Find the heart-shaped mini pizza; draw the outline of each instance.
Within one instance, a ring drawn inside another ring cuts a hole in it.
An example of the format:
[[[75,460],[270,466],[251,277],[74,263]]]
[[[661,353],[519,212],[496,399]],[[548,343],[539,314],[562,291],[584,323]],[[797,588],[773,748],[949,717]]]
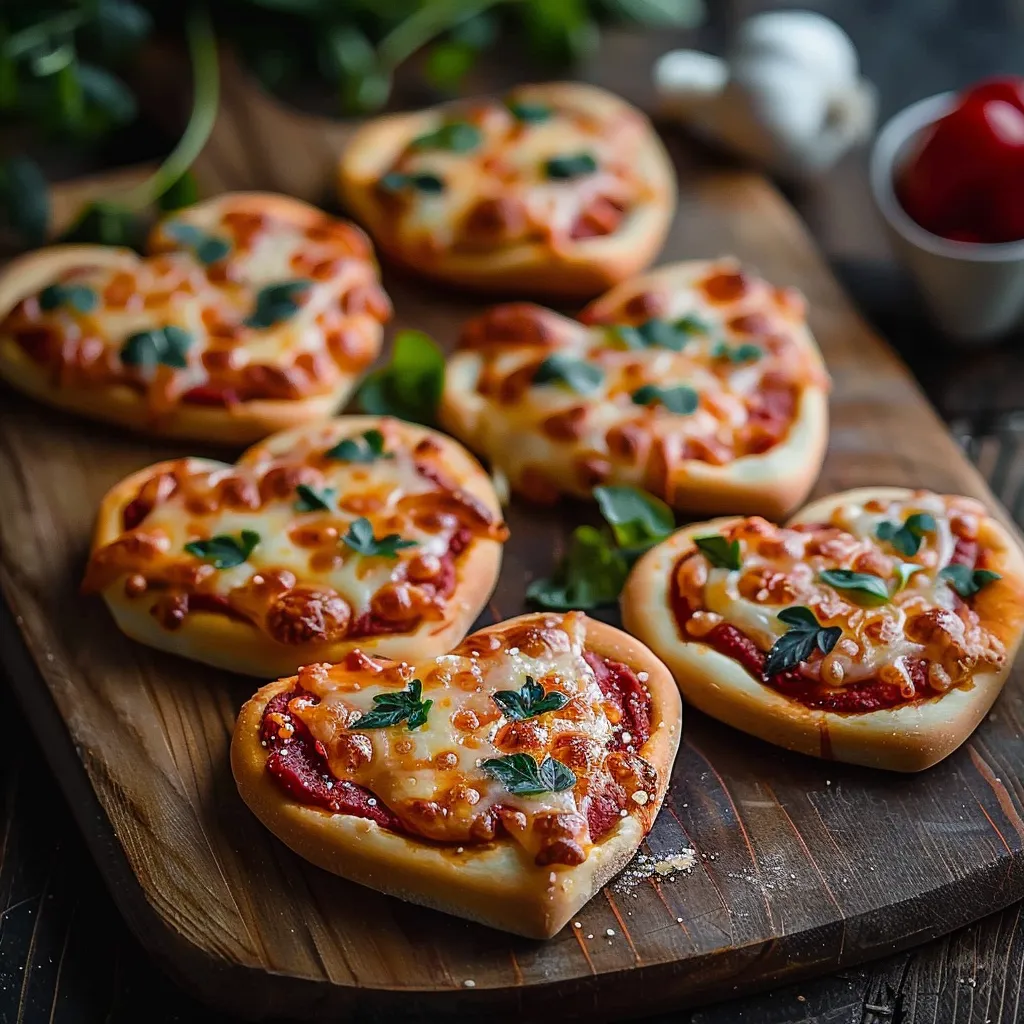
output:
[[[159,463],[135,473],[115,486],[102,502],[83,590],[102,593],[122,631],[146,644],[227,669],[265,678],[287,674],[310,662],[341,659],[354,648],[410,660],[446,650],[466,633],[493,591],[507,534],[491,482],[477,462],[458,443],[432,430],[389,418],[348,416],[278,434],[246,451],[234,466],[197,457]]]
[[[309,665],[294,676],[264,686],[241,710],[231,747],[232,768],[242,797],[262,822],[298,854],[330,871],[384,892],[532,938],[550,937],[629,861],[651,828],[665,794],[680,735],[681,707],[677,690],[667,669],[636,640],[579,612],[524,615],[475,632],[449,653],[404,664],[355,650],[338,665]]]
[[[419,273],[465,287],[566,297],[589,297],[648,266],[661,248],[675,209],[675,178],[671,163],[648,119],[638,110],[606,91],[583,84],[553,83],[520,87],[501,99],[474,99],[405,115],[391,115],[371,121],[354,134],[340,164],[340,189],[344,201],[389,256]]]
[[[531,500],[554,503],[562,494],[589,496],[596,485],[638,485],[684,511],[784,514],[804,499],[818,474],[827,441],[827,375],[818,349],[806,326],[803,298],[793,290],[774,287],[745,271],[733,260],[687,262],[666,266],[621,285],[585,309],[577,322],[535,305],[511,304],[496,307],[465,325],[458,350],[449,363],[441,411],[443,425],[508,477],[513,487]]]
[[[670,667],[687,701],[712,716],[770,742],[814,756],[902,771],[921,771],[946,757],[967,739],[992,706],[1007,677],[1024,631],[1024,556],[1015,538],[974,499],[880,486],[836,494],[810,504],[784,527],[757,517],[724,519],[687,526],[641,558],[621,594],[624,623]]]
[[[327,417],[347,398],[361,372],[377,357],[391,305],[380,286],[371,245],[361,230],[300,201],[272,194],[231,193],[173,213],[153,229],[145,258],[123,248],[58,244],[13,260],[0,274],[0,375],[14,386],[52,405],[150,433],[222,443],[247,443],[280,429]]]

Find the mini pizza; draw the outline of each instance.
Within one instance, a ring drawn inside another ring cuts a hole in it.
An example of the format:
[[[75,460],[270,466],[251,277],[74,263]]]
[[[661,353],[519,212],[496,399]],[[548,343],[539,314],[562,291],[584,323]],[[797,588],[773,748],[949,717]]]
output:
[[[432,430],[388,418],[350,416],[278,434],[245,452],[235,466],[196,457],[164,462],[139,471],[116,485],[102,501],[83,591],[103,594],[120,628],[131,637],[156,648],[264,679],[290,673],[308,662],[343,659],[353,648],[407,660],[441,652],[463,637],[495,587],[506,532],[491,482],[477,462],[454,441]]]
[[[1024,631],[1024,557],[1015,539],[975,499],[888,487],[848,491],[813,502],[784,527],[757,517],[722,519],[688,526],[646,554],[635,566],[621,596],[624,624],[667,662],[688,702],[714,717],[765,740],[809,755],[900,771],[919,771],[939,762],[962,744],[986,715],[1005,682]]]
[[[803,500],[818,475],[827,441],[827,373],[805,322],[803,299],[794,290],[776,288],[742,270],[733,260],[687,262],[666,266],[619,286],[585,309],[577,322],[538,306],[519,303],[495,307],[464,326],[459,348],[448,367],[440,417],[446,428],[501,470],[520,493],[537,502],[552,503],[563,494],[587,497],[598,484],[633,485],[650,491],[677,508],[698,512],[738,512],[782,516]]]
[[[171,214],[153,229],[145,258],[123,248],[61,244],[14,259],[0,274],[0,377],[37,399],[74,412],[156,434],[235,444],[251,442],[274,431],[327,417],[347,398],[361,372],[377,357],[391,306],[379,283],[371,245],[361,230],[300,201],[272,194],[241,193],[222,196]]]
[[[660,250],[674,213],[676,185],[672,165],[647,117],[618,97],[589,85],[556,83],[521,87],[502,99],[479,99],[413,113],[378,118],[357,131],[344,152],[340,167],[340,190],[344,202],[391,258],[422,274],[464,287],[562,297],[589,297],[648,266]]]
[[[667,669],[636,640],[579,612],[526,615],[480,630],[447,654],[403,664],[355,650],[338,665],[309,665],[296,675],[264,686],[240,711],[231,749],[232,768],[242,797],[259,819],[296,853],[329,871],[392,895],[533,938],[551,937],[631,858],[653,824],[665,794],[680,735],[681,710],[678,692]]]

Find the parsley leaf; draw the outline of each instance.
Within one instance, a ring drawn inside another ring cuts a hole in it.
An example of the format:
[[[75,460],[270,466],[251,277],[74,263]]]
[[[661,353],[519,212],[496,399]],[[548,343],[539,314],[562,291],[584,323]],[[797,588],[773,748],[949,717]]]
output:
[[[760,346],[752,343],[743,343],[737,346],[729,346],[726,342],[720,341],[713,346],[711,353],[712,358],[719,359],[726,359],[733,363],[756,361],[762,357],[763,351]]]
[[[193,341],[191,334],[182,328],[172,325],[162,327],[136,333],[130,336],[121,348],[120,357],[123,365],[139,367],[145,370],[153,370],[159,363],[175,368],[184,368],[188,365],[186,354]]]
[[[357,438],[344,438],[323,454],[329,459],[354,463],[371,463],[378,459],[389,459],[394,458],[394,454],[384,452],[384,438],[382,432],[376,429],[370,429]]]
[[[533,379],[534,385],[561,384],[581,394],[589,393],[597,389],[603,381],[604,374],[600,367],[594,365],[561,353],[556,353],[545,359],[538,368]]]
[[[671,508],[662,500],[640,489],[628,486],[602,486],[594,488],[593,493],[602,515],[611,527],[616,541],[624,549],[645,549],[667,537],[675,528],[675,517]]]
[[[543,123],[551,118],[552,112],[551,108],[545,105],[533,102],[508,100],[505,105],[518,121],[529,124]]]
[[[575,529],[570,538],[567,552],[552,578],[532,580],[527,590],[527,600],[542,608],[557,610],[586,609],[612,604],[616,601],[628,574],[628,563],[624,554],[613,545],[610,538],[592,526],[582,526]]]
[[[830,653],[843,634],[840,627],[822,627],[811,609],[801,606],[783,609],[776,617],[791,628],[776,640],[766,657],[763,671],[766,678],[791,668],[808,659],[816,648],[823,654]]]
[[[875,575],[844,569],[829,569],[819,572],[819,580],[839,590],[852,592],[854,599],[861,603],[870,605],[887,603],[890,599],[889,587],[884,579]]]
[[[390,363],[383,368],[373,371],[364,381],[357,392],[356,401],[361,411],[375,415],[390,415],[414,422],[430,425],[434,423],[445,381],[445,358],[437,344],[425,333],[406,329],[396,336]]]
[[[232,568],[245,562],[259,543],[261,538],[257,532],[243,529],[239,535],[217,535],[209,539],[190,542],[183,547],[185,551],[204,561],[211,563],[217,569]]]
[[[876,538],[891,543],[894,548],[906,557],[911,557],[917,554],[925,534],[933,532],[938,528],[933,516],[928,513],[914,513],[902,524],[890,521],[883,521],[876,527]]]
[[[374,708],[364,713],[348,727],[351,731],[356,731],[391,727],[405,721],[409,731],[413,731],[426,723],[433,700],[422,700],[422,682],[415,678],[406,689],[373,695]]]
[[[442,125],[434,131],[418,137],[410,144],[414,150],[437,149],[460,153],[468,152],[478,147],[482,140],[482,132],[474,125],[465,121],[453,121]]]
[[[520,721],[563,708],[568,702],[568,696],[557,690],[552,690],[545,694],[543,687],[530,676],[526,676],[526,680],[521,690],[497,691],[491,696],[507,718],[513,721]]]
[[[629,349],[665,348],[678,352],[682,350],[693,335],[706,332],[711,329],[702,321],[691,315],[672,322],[656,319],[651,319],[637,326],[625,325],[614,325],[611,330],[616,339]]]
[[[404,540],[396,532],[380,538],[374,536],[372,525],[367,518],[363,517],[354,521],[347,532],[341,539],[348,547],[365,556],[378,556],[394,559],[398,557],[398,551],[417,545],[416,541]]]
[[[390,192],[396,192],[409,188],[427,194],[441,194],[445,189],[444,181],[437,175],[424,172],[412,174],[407,174],[399,172],[391,172],[384,175],[380,180],[381,187]]]
[[[689,415],[697,410],[699,403],[699,396],[697,391],[690,387],[684,385],[667,388],[663,388],[653,384],[643,386],[632,393],[631,397],[634,404],[645,406],[660,405],[671,412],[680,415]]]
[[[335,496],[336,492],[334,488],[325,488],[322,495],[317,493],[311,486],[304,484],[298,484],[295,489],[299,499],[294,503],[294,509],[299,512],[324,511],[329,511],[331,507],[329,503]]]
[[[959,564],[950,564],[940,570],[939,576],[945,579],[961,597],[966,598],[974,595],[990,583],[1003,578],[999,573],[985,569],[972,569],[967,566]]]
[[[576,154],[552,157],[544,163],[544,170],[547,177],[554,180],[567,180],[591,174],[597,170],[597,162],[591,154],[584,152]]]
[[[509,793],[517,795],[534,795],[547,792],[559,792],[573,788],[577,780],[572,770],[560,761],[548,756],[539,764],[530,754],[518,753],[495,758],[487,758],[481,764],[481,768],[488,774],[499,780]]]
[[[741,555],[739,541],[735,539],[730,542],[723,536],[719,534],[701,536],[693,538],[696,546],[715,568],[723,568],[734,571],[741,569]]]
[[[261,288],[257,294],[254,310],[244,321],[245,326],[260,330],[271,328],[295,315],[301,303],[300,300],[311,286],[313,282],[303,279],[298,279],[268,285]]]
[[[95,290],[84,285],[55,283],[43,289],[39,296],[38,301],[40,309],[44,311],[53,311],[62,305],[80,313],[88,313],[93,311],[98,303],[98,296]]]

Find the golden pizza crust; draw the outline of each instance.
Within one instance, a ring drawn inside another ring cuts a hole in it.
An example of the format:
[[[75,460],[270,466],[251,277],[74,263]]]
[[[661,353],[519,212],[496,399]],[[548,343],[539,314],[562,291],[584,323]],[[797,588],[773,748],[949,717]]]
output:
[[[625,462],[609,452],[599,453],[612,467],[603,484],[632,485],[653,491],[677,509],[700,514],[729,512],[779,518],[791,512],[807,495],[817,479],[828,443],[828,378],[822,358],[811,332],[802,324],[791,333],[813,369],[816,376],[800,391],[794,417],[784,439],[763,454],[743,456],[721,466],[692,459],[680,459],[665,469],[662,486],[654,487],[648,482],[646,466]],[[479,442],[485,422],[500,420],[501,410],[476,390],[485,355],[477,350],[460,350],[449,359],[439,417],[443,427],[486,458],[493,456]],[[625,295],[668,284],[682,276],[698,276],[703,270],[722,265],[723,261],[698,260],[667,265],[621,284],[587,308],[619,308]],[[560,464],[545,465],[543,458],[537,459],[562,492],[584,498],[591,497],[592,488],[582,486],[570,467]],[[533,431],[531,439],[564,456],[588,454],[566,442],[551,442]],[[521,481],[512,467],[500,464],[515,489],[521,489]]]
[[[368,122],[353,135],[340,160],[338,182],[340,196],[355,218],[366,226],[379,248],[394,261],[420,274],[475,290],[566,298],[587,298],[644,269],[660,252],[676,207],[676,181],[672,164],[655,130],[648,124],[642,143],[629,156],[634,167],[641,169],[654,194],[631,212],[620,228],[610,235],[564,242],[557,251],[542,242],[520,243],[491,252],[436,252],[426,260],[420,254],[407,252],[389,227],[392,218],[375,197],[376,184],[411,140],[437,127],[443,107],[414,113],[389,115]],[[592,110],[596,116],[606,118],[627,111],[640,118],[642,114],[617,96],[595,86],[563,82],[528,86],[516,90],[516,99]]]
[[[720,531],[736,520],[735,516],[687,526],[643,556],[636,564],[621,594],[623,624],[666,662],[688,703],[725,723],[779,746],[817,757],[903,772],[921,771],[943,760],[964,743],[989,711],[1007,679],[1024,633],[1024,554],[1014,537],[991,517],[985,523],[985,541],[998,555],[997,569],[1004,578],[985,587],[978,610],[1007,647],[1007,661],[1001,670],[976,674],[971,687],[958,687],[938,697],[890,709],[859,713],[839,713],[809,708],[754,679],[737,661],[697,641],[683,641],[668,599],[672,571],[680,558],[694,547],[692,537]],[[855,500],[909,498],[914,492],[907,488],[881,487],[848,491],[815,501],[794,516],[790,523],[823,521],[837,505]]]
[[[156,436],[234,445],[248,444],[271,433],[328,418],[349,398],[360,376],[341,372],[333,388],[327,393],[294,400],[256,399],[225,408],[182,403],[155,416],[141,393],[119,382],[101,387],[73,388],[56,386],[49,371],[32,360],[11,338],[0,335],[0,378],[35,399],[53,407]],[[32,295],[67,270],[83,266],[107,266],[135,270],[143,258],[130,250],[98,245],[52,245],[16,258],[0,270],[0,322],[26,296]],[[297,226],[314,224],[324,216],[317,208],[296,199],[271,193],[231,193],[198,204],[190,209],[217,211],[218,215],[232,211],[255,210],[293,221]],[[383,338],[383,325],[375,324],[373,352],[368,364],[379,354]]]
[[[399,660],[422,658],[429,652],[443,653],[460,641],[490,597],[497,580],[502,554],[501,541],[475,537],[471,546],[458,559],[455,591],[447,601],[444,620],[425,622],[411,631],[341,641],[330,644],[283,644],[253,625],[212,611],[190,611],[178,629],[166,630],[150,612],[152,599],[126,596],[123,576],[103,590],[103,596],[119,628],[130,637],[149,646],[221,668],[264,679],[290,674],[306,663],[342,660],[353,648]],[[388,421],[402,431],[403,444],[411,446],[428,437],[443,450],[444,466],[458,486],[480,501],[499,522],[502,512],[489,478],[473,457],[451,438],[430,429],[402,421]],[[92,553],[122,535],[123,511],[149,477],[177,463],[168,460],[145,468],[121,480],[102,499],[93,537]],[[242,454],[236,466],[257,464],[269,454],[282,454],[298,436],[311,429],[307,427],[275,435]],[[386,418],[369,416],[344,416],[331,421],[339,438],[379,427]],[[231,465],[207,459],[189,459],[197,469],[229,469]]]
[[[264,686],[241,708],[231,744],[231,766],[241,797],[257,817],[295,853],[328,871],[390,895],[531,938],[550,938],[632,858],[645,834],[634,816],[623,817],[589,852],[586,860],[578,866],[539,865],[512,839],[473,847],[428,843],[352,815],[336,814],[294,801],[264,768],[269,754],[259,738],[264,710],[271,698],[294,687],[295,677]],[[658,785],[654,814],[664,799],[681,732],[681,703],[670,673],[652,653],[627,634],[592,619],[586,619],[587,649],[649,674],[646,684],[652,699],[652,736],[637,753],[657,769]],[[549,613],[534,613],[496,624],[495,629],[549,618]]]

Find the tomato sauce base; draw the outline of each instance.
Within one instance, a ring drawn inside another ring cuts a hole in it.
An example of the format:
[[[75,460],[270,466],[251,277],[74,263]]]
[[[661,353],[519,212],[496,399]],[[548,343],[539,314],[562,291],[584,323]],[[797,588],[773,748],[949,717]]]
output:
[[[937,695],[928,685],[927,662],[923,659],[905,658],[904,663],[915,691],[912,696],[907,696],[899,685],[884,682],[876,677],[833,689],[802,674],[797,666],[766,677],[764,670],[766,655],[749,636],[733,625],[723,622],[717,625],[698,641],[687,633],[686,624],[694,611],[681,593],[678,582],[678,562],[671,575],[670,604],[680,635],[686,642],[704,642],[718,652],[738,662],[758,681],[809,708],[839,713],[864,713],[893,708]],[[978,553],[978,542],[959,539],[950,562],[974,566]]]
[[[297,687],[293,691],[278,694],[266,704],[261,726],[261,740],[270,753],[265,768],[289,795],[299,802],[333,812],[367,818],[390,830],[408,834],[398,817],[377,800],[369,790],[348,781],[339,780],[331,773],[322,744],[314,740],[303,723],[288,711],[289,701],[302,695],[312,703],[318,702],[316,697]],[[630,667],[586,651],[584,656],[594,672],[604,697],[620,709],[621,715],[615,737],[609,745],[611,750],[625,750],[622,733],[629,733],[631,746],[638,750],[650,737],[651,698]],[[588,801],[586,812],[591,839],[595,842],[612,828],[625,804],[619,793],[607,790]],[[283,738],[279,735],[282,721],[291,727],[289,738]]]

